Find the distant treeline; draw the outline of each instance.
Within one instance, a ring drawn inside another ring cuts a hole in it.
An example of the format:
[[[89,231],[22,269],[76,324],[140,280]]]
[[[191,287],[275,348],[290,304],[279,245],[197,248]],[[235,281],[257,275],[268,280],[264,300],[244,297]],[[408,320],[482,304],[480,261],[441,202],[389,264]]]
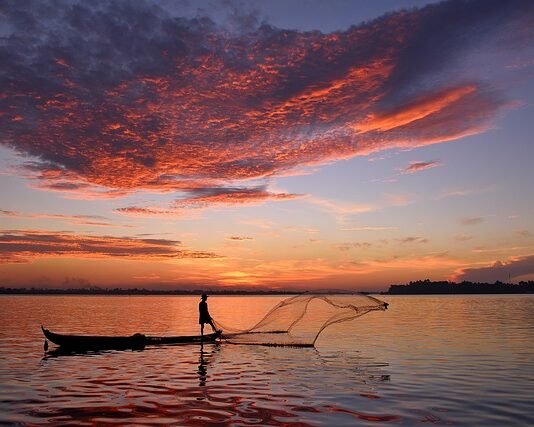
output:
[[[488,283],[470,282],[464,281],[460,283],[445,281],[431,281],[427,279],[426,280],[414,281],[404,285],[391,285],[388,291],[383,294],[396,295],[421,294],[515,294],[534,293],[534,281],[522,281],[517,284],[505,283],[498,281],[494,283]]]
[[[211,295],[297,295],[303,291],[277,290],[257,290],[225,289],[163,290],[139,288],[103,288],[92,286],[84,288],[22,288],[0,287],[0,294],[29,295],[199,295],[205,292]],[[498,281],[494,283],[481,283],[465,282],[457,283],[445,281],[432,281],[426,280],[413,281],[403,285],[391,285],[388,291],[379,293],[392,295],[427,294],[507,294],[534,293],[534,281],[523,281],[516,284],[505,283]],[[338,290],[321,290],[313,293],[343,294],[352,292]],[[369,291],[359,291],[360,294],[369,294],[378,293]]]
[[[0,294],[41,295],[135,295],[200,295],[205,292],[211,295],[291,295],[298,294],[301,292],[291,291],[259,290],[248,291],[246,290],[155,290],[140,288],[102,288],[98,287],[80,288],[22,288],[0,287]]]

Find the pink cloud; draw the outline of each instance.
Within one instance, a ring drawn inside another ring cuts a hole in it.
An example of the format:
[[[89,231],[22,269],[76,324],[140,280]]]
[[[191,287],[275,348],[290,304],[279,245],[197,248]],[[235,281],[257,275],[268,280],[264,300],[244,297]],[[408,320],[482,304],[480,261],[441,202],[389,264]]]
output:
[[[5,11],[18,37],[7,37],[3,61],[9,77],[2,90],[6,113],[2,117],[2,143],[22,154],[39,160],[26,166],[27,174],[37,181],[34,186],[43,190],[64,192],[70,197],[91,198],[122,197],[137,190],[193,192],[193,197],[177,200],[173,209],[245,204],[254,199],[288,200],[293,196],[227,193],[199,195],[199,189],[225,188],[254,179],[289,175],[308,167],[397,147],[411,148],[457,139],[489,129],[498,112],[510,105],[498,89],[498,82],[480,79],[476,70],[456,65],[470,53],[505,46],[487,41],[520,28],[514,39],[514,52],[519,58],[533,35],[525,24],[532,15],[532,7],[516,8],[503,1],[490,6],[476,1],[465,7],[450,1],[420,9],[389,14],[374,21],[331,34],[285,30],[266,25],[250,29],[244,34],[229,33],[208,19],[179,19],[139,2],[126,2],[120,11],[111,4],[79,3],[86,25],[81,27],[69,7],[55,6],[53,15],[41,16],[24,2],[15,2]],[[449,20],[437,27],[431,24],[455,13],[461,8],[466,20]],[[150,21],[151,25],[131,29],[129,18]],[[432,166],[422,162],[407,168],[411,172]],[[25,28],[17,28],[19,14],[26,14]],[[108,38],[128,37],[128,44]],[[54,31],[60,25],[63,37],[56,37]],[[89,63],[87,52],[97,59]],[[505,17],[496,22],[494,14]]]
[[[133,206],[120,208],[116,209],[116,212],[127,215],[136,216],[171,216],[183,217],[210,207],[225,207],[249,205],[256,205],[271,201],[280,201],[300,198],[304,195],[284,193],[276,193],[268,191],[264,185],[257,187],[224,187],[202,188],[193,189],[187,192],[187,196],[183,198],[175,200],[167,208],[155,207],[141,207]]]
[[[419,162],[411,162],[407,167],[403,168],[401,172],[404,174],[410,174],[433,168],[441,165],[441,162],[436,160],[431,160],[433,161]]]

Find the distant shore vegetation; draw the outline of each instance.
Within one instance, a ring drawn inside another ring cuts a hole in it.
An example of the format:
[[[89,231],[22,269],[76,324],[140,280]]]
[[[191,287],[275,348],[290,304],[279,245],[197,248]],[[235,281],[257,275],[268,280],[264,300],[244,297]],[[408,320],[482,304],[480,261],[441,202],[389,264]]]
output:
[[[516,284],[497,281],[493,283],[470,282],[466,281],[458,283],[446,281],[433,281],[427,279],[423,280],[412,281],[407,284],[395,284],[390,286],[388,290],[383,292],[375,291],[325,290],[315,290],[309,292],[316,294],[351,294],[355,293],[366,294],[399,295],[429,295],[452,294],[530,294],[534,293],[534,281],[522,281]],[[21,295],[199,295],[205,292],[211,295],[294,295],[303,294],[302,290],[276,290],[268,289],[264,290],[258,289],[253,290],[241,289],[159,289],[133,288],[106,288],[95,286],[68,288],[44,288],[32,287],[28,288],[6,287],[0,287],[0,294]]]
[[[401,285],[391,285],[388,291],[383,293],[387,295],[408,295],[433,294],[437,295],[442,294],[517,294],[534,293],[534,281],[522,281],[516,284],[497,281],[493,283],[486,283],[465,281],[458,283],[446,281],[433,281],[427,280],[412,281],[407,284]]]

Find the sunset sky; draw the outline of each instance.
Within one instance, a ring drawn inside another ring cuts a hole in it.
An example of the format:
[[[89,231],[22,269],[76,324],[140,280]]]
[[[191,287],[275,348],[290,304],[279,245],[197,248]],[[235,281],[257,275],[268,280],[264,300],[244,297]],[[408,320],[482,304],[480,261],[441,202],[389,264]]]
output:
[[[430,1],[407,0],[343,1],[280,0],[268,1],[7,1],[0,2],[1,123],[0,146],[0,286],[75,287],[90,285],[168,289],[232,287],[290,289],[385,289],[391,284],[426,278],[434,280],[513,281],[534,279],[534,2],[526,0]]]

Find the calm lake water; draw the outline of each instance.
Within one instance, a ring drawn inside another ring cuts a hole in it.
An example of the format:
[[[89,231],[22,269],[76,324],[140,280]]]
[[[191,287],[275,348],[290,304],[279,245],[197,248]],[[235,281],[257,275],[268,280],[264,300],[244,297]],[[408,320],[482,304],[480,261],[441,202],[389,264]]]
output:
[[[197,333],[198,297],[0,296],[0,423],[5,424],[92,424],[259,425],[413,425],[421,423],[488,426],[534,426],[534,296],[478,296],[386,296],[381,299],[390,303],[390,310],[370,313],[352,322],[334,325],[323,332],[313,349],[307,349],[219,344],[148,347],[143,351],[109,351],[96,354],[43,358],[43,338],[39,324],[58,332],[128,335],[137,332],[156,335],[173,335]],[[214,297],[209,300],[211,314],[224,324],[248,327],[284,297]]]

